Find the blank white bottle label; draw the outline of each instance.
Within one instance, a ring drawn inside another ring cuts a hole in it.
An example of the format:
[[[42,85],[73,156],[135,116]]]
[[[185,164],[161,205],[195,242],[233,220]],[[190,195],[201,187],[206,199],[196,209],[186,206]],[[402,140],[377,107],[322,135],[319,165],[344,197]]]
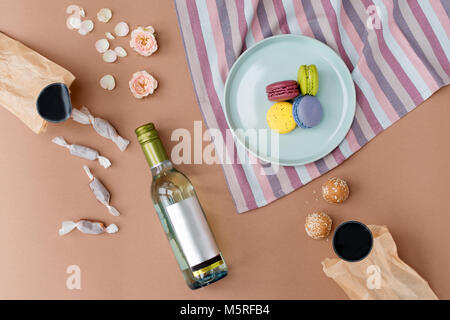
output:
[[[166,209],[177,238],[190,267],[195,266],[218,255],[219,251],[215,242],[197,198],[195,197],[191,197],[169,206]]]

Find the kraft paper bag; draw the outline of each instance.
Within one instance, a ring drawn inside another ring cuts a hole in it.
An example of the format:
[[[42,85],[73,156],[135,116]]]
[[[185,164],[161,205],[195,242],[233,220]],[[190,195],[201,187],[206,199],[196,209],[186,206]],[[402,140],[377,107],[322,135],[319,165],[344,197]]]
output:
[[[327,276],[333,279],[343,289],[350,299],[359,300],[437,300],[438,298],[431,289],[427,282],[419,274],[400,259],[397,253],[397,247],[387,227],[383,226],[369,225],[374,238],[373,248],[368,257],[361,261],[357,262],[347,262],[337,258],[331,259],[327,258],[322,262],[323,270]]]
[[[0,32],[0,105],[8,110],[21,120],[36,133],[45,131],[47,122],[38,115],[36,108],[36,101],[39,94],[43,88],[52,83],[60,82],[70,87],[75,78],[70,72],[17,41]]]

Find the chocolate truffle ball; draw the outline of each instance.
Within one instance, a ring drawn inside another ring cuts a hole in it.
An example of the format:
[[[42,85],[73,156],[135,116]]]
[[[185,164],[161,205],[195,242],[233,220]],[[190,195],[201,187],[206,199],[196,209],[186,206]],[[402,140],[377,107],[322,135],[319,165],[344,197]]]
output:
[[[335,177],[328,179],[329,180],[322,185],[322,195],[325,200],[330,203],[342,203],[348,198],[349,194],[349,189],[345,180]]]
[[[328,236],[331,230],[332,224],[332,219],[328,215],[323,212],[316,212],[309,214],[306,218],[305,224],[305,228],[307,235],[314,239],[322,239]]]

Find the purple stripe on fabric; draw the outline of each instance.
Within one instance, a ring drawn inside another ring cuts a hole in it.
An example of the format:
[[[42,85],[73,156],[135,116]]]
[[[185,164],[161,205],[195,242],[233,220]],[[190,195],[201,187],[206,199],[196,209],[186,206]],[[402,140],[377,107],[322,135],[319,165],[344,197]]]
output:
[[[322,159],[321,159],[314,162],[321,175],[329,171],[329,169],[326,164],[324,160]]]
[[[282,33],[287,34],[291,33],[290,29],[287,22],[285,9],[283,5],[282,0],[273,0],[273,3],[276,14],[278,19],[279,25],[279,27]]]
[[[354,67],[343,46],[338,26],[336,13],[334,9],[329,0],[322,0],[322,5],[328,19],[329,25],[335,39],[338,49],[340,55],[350,71],[351,73]]]
[[[225,118],[213,84],[211,71],[209,67],[209,63],[198,14],[198,10],[196,5],[195,0],[186,0],[189,17],[191,22],[191,26],[197,51],[203,78],[210,102],[220,130],[223,136],[226,137],[226,131],[227,127]],[[248,208],[250,210],[258,207],[256,203],[255,198],[241,165],[233,164],[232,166],[237,178],[240,183],[240,187]],[[236,146],[233,144],[234,154],[237,154]]]
[[[228,10],[224,0],[216,0],[216,4],[222,31],[225,45],[225,54],[227,62],[228,70],[232,67],[233,64],[236,59],[233,48],[233,44],[231,28],[228,14]]]
[[[356,139],[360,147],[366,144],[368,141],[363,133],[360,125],[356,118],[357,117],[355,117],[351,127],[355,136]]]
[[[311,0],[302,0],[302,5],[306,16],[308,20],[308,22],[313,33],[315,38],[320,41],[326,43],[325,38],[318,22],[313,7],[311,3]]]
[[[246,35],[248,31],[248,28],[245,16],[244,5],[244,0],[236,0],[236,4],[238,17],[239,32],[241,37],[242,46],[241,53],[245,51],[246,49],[246,45],[245,41]]]
[[[446,73],[450,76],[450,63],[445,54],[439,41],[430,24],[417,1],[409,1],[408,3],[413,13],[432,47],[435,54],[441,65]]]
[[[279,180],[276,174],[272,174],[268,173],[266,177],[271,187],[274,196],[278,198],[284,196],[285,194],[282,190],[282,188]],[[266,172],[271,172],[268,170],[267,171],[264,169],[267,169],[271,168],[272,164],[270,163],[260,161],[261,166]]]
[[[264,5],[262,1],[259,1],[257,5],[256,12],[259,22],[264,39],[273,35],[268,20],[266,12]]]
[[[376,135],[384,130],[373,112],[367,99],[362,91],[356,83],[355,84],[356,100],[364,114],[375,135]]]
[[[362,42],[364,43],[363,52],[367,62],[369,68],[374,75],[380,87],[384,92],[387,98],[400,117],[401,117],[407,113],[407,111],[405,107],[397,95],[394,90],[385,77],[380,68],[376,62],[373,56],[372,49],[368,40],[368,33],[364,24],[361,20],[350,1],[343,1],[343,7],[347,15],[350,19],[354,25],[355,29],[360,37]]]
[[[342,153],[339,147],[338,147],[331,152],[331,153],[335,159],[335,160],[338,166],[340,164],[346,159]]]
[[[445,84],[442,78],[441,78],[427,58],[421,47],[417,41],[416,38],[411,31],[402,14],[399,6],[398,2],[394,1],[393,4],[393,13],[394,19],[399,28],[413,49],[416,54],[430,72],[437,83],[439,87]]]
[[[284,168],[290,180],[290,182],[293,188],[296,189],[302,186],[303,186],[303,184],[300,179],[296,170],[295,167],[289,166],[285,166]]]
[[[450,1],[446,0],[441,0],[441,3],[445,10],[447,14],[447,15],[449,18],[450,20]]]
[[[382,28],[383,27],[381,28],[373,28],[376,34],[379,48],[382,55],[391,68],[393,72],[399,80],[409,95],[412,99],[415,105],[420,104],[423,100],[417,88],[413,83],[392,53],[385,40]],[[373,2],[369,0],[363,0],[363,5],[367,8],[371,5],[373,5]],[[405,114],[407,113],[407,110],[404,110]]]

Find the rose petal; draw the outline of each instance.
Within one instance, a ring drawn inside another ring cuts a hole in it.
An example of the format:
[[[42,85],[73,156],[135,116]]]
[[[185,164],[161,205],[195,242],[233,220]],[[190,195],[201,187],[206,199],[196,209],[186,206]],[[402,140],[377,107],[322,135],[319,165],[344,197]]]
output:
[[[74,17],[69,17],[67,22],[69,30],[70,29],[79,29],[81,25],[82,22],[80,18]]]
[[[69,5],[66,9],[66,13],[71,15],[67,18],[66,23],[66,25],[68,29],[72,30],[73,29],[79,29],[80,25],[81,25],[81,21],[80,17],[84,17],[85,16],[84,11],[82,8],[77,5]]]
[[[126,57],[127,55],[127,54],[126,50],[122,47],[118,46],[120,47],[116,47],[114,50],[116,53],[118,57]]]
[[[101,8],[97,14],[97,19],[101,22],[107,23],[112,17],[112,11],[108,8]]]
[[[96,41],[95,46],[96,50],[100,53],[102,53],[106,52],[109,48],[109,43],[107,39],[101,39]]]
[[[112,63],[116,61],[117,57],[117,54],[112,50],[110,49],[103,53],[103,60],[108,63]]]
[[[84,20],[83,22],[82,20],[80,27],[78,31],[81,35],[85,35],[92,31],[94,27],[94,24],[92,20]]]
[[[152,26],[148,26],[144,28],[143,27],[144,31],[148,32],[153,33],[155,32],[154,28]]]
[[[117,36],[122,37],[126,36],[129,32],[129,27],[127,23],[123,22],[120,22],[115,26],[114,31]]]
[[[66,13],[69,14],[78,13],[80,16],[85,17],[85,13],[84,10],[80,6],[72,4],[73,5],[69,5],[66,9]]]
[[[106,38],[112,40],[116,38],[109,32],[105,32],[105,34]]]
[[[113,76],[108,74],[106,75],[104,75],[100,80],[100,86],[104,89],[109,90],[113,90],[115,87],[115,80]]]

